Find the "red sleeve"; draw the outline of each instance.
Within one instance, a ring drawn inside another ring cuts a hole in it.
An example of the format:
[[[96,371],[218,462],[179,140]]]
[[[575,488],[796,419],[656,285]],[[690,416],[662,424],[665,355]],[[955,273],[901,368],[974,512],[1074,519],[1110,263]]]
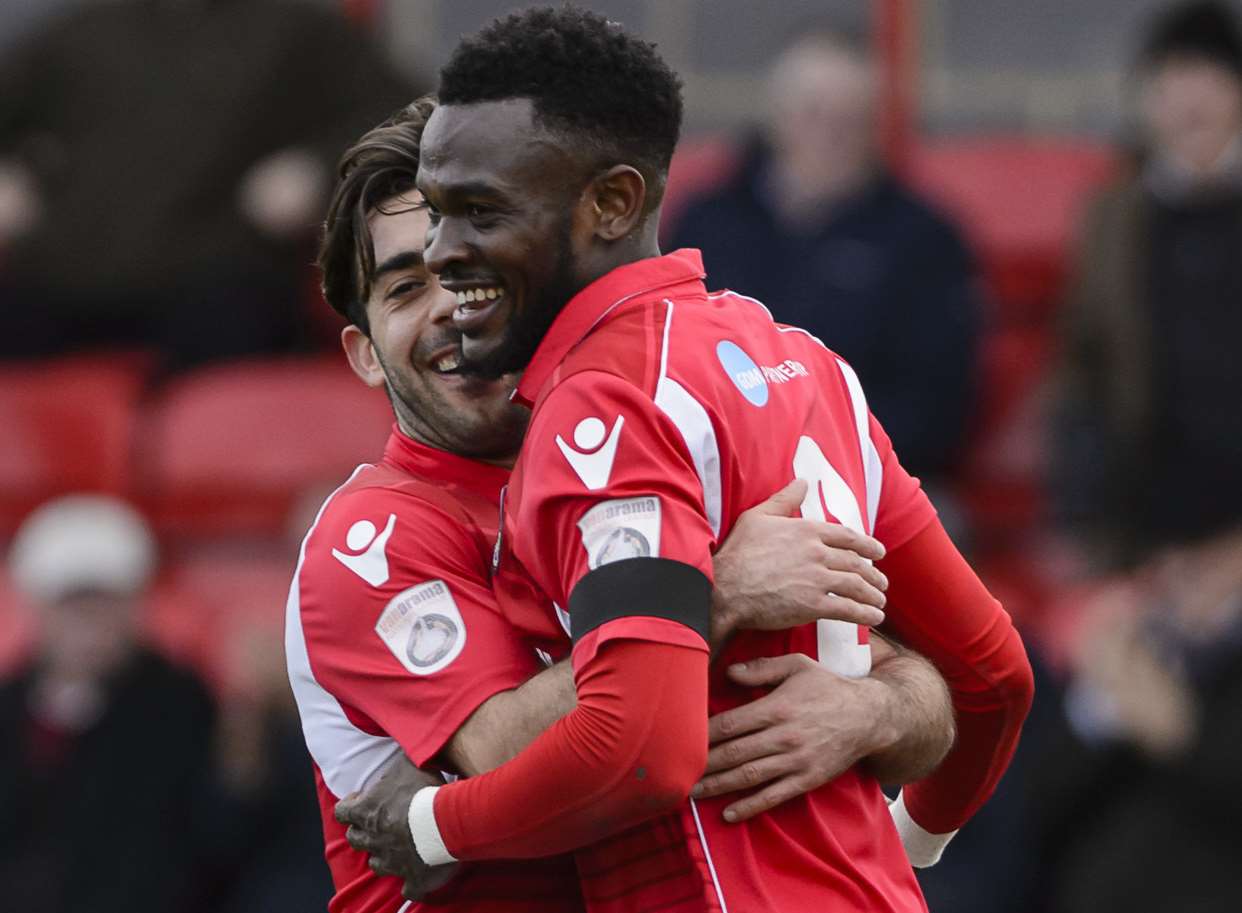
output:
[[[529,428],[514,485],[519,499],[510,518],[515,555],[539,587],[561,607],[571,610],[570,627],[575,639],[574,661],[577,665],[610,638],[625,637],[707,647],[687,626],[641,609],[601,626],[592,638],[580,639],[581,618],[575,628],[571,596],[580,581],[589,573],[609,563],[630,558],[662,558],[685,564],[711,580],[715,535],[705,514],[702,487],[695,464],[676,426],[641,389],[614,375],[590,370],[566,379],[538,406]]]
[[[881,482],[874,525],[873,534],[890,551],[899,548],[927,527],[936,518],[936,511],[919,484],[919,480],[908,473],[900,463],[887,434],[873,415],[868,415],[871,453],[868,457],[881,467]]]
[[[309,664],[316,681],[335,698],[362,729],[376,728],[396,739],[413,762],[422,765],[436,755],[466,719],[490,696],[524,683],[542,667],[496,607],[480,545],[465,522],[417,498],[393,490],[365,489],[334,498],[311,536],[296,583]]]
[[[434,796],[434,817],[445,847],[456,859],[529,858],[555,854],[583,846],[638,823],[683,801],[705,766],[707,745],[707,654],[700,650],[639,640],[611,640],[577,676],[578,707],[539,737],[516,759],[487,774],[448,784]]]
[[[938,521],[933,523],[908,542],[891,550],[879,566],[889,578],[886,629],[934,664],[950,688],[958,731],[956,743],[940,767],[928,777],[903,789],[906,808],[914,822],[935,835],[957,830],[990,797],[1011,759],[1033,696],[1033,676],[1023,645],[1006,612],[987,590],[957,550]]]

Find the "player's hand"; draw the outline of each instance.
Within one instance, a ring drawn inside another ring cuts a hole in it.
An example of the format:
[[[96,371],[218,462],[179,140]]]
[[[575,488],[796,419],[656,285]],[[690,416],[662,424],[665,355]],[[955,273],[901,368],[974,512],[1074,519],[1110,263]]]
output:
[[[760,659],[728,667],[728,676],[744,686],[775,686],[774,690],[758,700],[713,716],[709,722],[710,747],[705,775],[691,794],[702,799],[740,790],[758,790],[726,807],[724,814],[726,821],[741,822],[827,783],[876,750],[883,710],[881,689],[888,687],[870,678],[852,679],[837,675],[802,653]]]
[[[879,541],[836,523],[827,523],[794,516],[806,494],[807,482],[798,479],[767,500],[742,514],[714,558],[715,586],[713,610],[713,642],[738,629],[784,630],[820,619],[833,619],[871,626],[881,624],[888,580],[872,563],[886,554]]]
[[[401,753],[364,792],[345,797],[334,806],[337,821],[347,826],[346,838],[353,848],[369,855],[368,865],[377,875],[391,875],[403,880],[403,896],[409,900],[418,900],[445,884],[455,876],[459,865],[428,866],[418,855],[414,847],[408,821],[409,804],[415,792],[423,787],[444,785],[441,779],[415,766]]]

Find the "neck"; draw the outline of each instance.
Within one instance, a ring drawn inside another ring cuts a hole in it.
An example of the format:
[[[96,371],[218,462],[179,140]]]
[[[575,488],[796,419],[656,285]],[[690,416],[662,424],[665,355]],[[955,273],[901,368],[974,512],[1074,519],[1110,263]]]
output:
[[[658,239],[658,229],[660,212],[658,208],[646,216],[642,224],[632,232],[619,240],[605,243],[586,257],[579,291],[616,269],[632,263],[661,256]]]
[[[441,440],[432,440],[415,428],[403,417],[398,417],[398,428],[404,436],[421,445],[449,454],[481,463],[507,469],[512,469],[516,462],[517,452],[498,456],[475,456],[461,453],[445,445]]]

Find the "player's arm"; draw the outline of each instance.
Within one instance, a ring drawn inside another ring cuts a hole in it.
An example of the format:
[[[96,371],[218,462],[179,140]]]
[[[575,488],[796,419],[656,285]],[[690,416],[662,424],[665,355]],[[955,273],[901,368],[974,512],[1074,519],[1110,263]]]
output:
[[[875,535],[890,546],[880,566],[889,579],[886,631],[933,663],[949,687],[957,728],[957,740],[941,765],[930,775],[906,786],[891,809],[911,860],[917,867],[933,864],[955,832],[989,799],[1012,757],[1033,697],[1033,676],[1022,642],[1008,615],[988,591],[948,537],[917,484],[901,467],[883,430],[872,417],[870,424],[871,438],[884,468]]]
[[[712,612],[711,639],[714,648],[737,629],[793,627],[821,617],[872,625],[883,621],[885,579],[871,562],[883,556],[883,548],[876,540],[835,524],[826,524],[791,516],[802,502],[806,483],[799,480],[742,514],[713,559],[715,581]],[[569,662],[563,662],[539,673],[521,686],[497,694],[485,701],[453,735],[441,756],[447,768],[470,777],[489,771],[509,760],[576,705],[576,692]]]
[[[929,774],[944,757],[954,740],[953,708],[943,679],[927,660],[872,633],[872,673],[860,679],[841,676],[802,654],[756,659],[727,669],[728,676],[745,687],[774,689],[755,701],[716,715],[708,722],[711,742],[706,775],[692,793],[697,797],[709,797],[741,790],[752,791],[723,809],[727,821],[743,821],[825,784],[861,761],[883,783],[902,784]]]

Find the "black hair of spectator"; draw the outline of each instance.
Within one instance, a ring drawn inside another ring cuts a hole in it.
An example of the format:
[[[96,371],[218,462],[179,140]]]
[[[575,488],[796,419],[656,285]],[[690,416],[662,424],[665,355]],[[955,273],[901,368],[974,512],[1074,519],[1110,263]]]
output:
[[[1209,60],[1223,66],[1242,79],[1242,36],[1237,17],[1227,4],[1213,0],[1195,0],[1169,8],[1156,19],[1147,36],[1139,61],[1146,68],[1156,67],[1172,58],[1192,58]]]
[[[474,35],[463,39],[441,71],[439,96],[441,105],[464,105],[513,99],[531,99],[537,124],[564,137],[595,156],[589,167],[596,169],[622,163],[637,167],[647,183],[649,211],[661,200],[668,167],[679,137],[683,110],[680,79],[659,56],[655,47],[599,14],[571,6],[532,8],[495,20]]]
[[[323,227],[317,262],[320,270],[323,295],[330,306],[369,336],[370,331],[366,310],[375,268],[374,249],[367,220],[373,211],[390,212],[381,208],[386,201],[414,190],[419,162],[419,146],[424,126],[435,105],[434,98],[424,97],[399,110],[379,126],[369,131],[344,153],[337,167],[337,181]]]

